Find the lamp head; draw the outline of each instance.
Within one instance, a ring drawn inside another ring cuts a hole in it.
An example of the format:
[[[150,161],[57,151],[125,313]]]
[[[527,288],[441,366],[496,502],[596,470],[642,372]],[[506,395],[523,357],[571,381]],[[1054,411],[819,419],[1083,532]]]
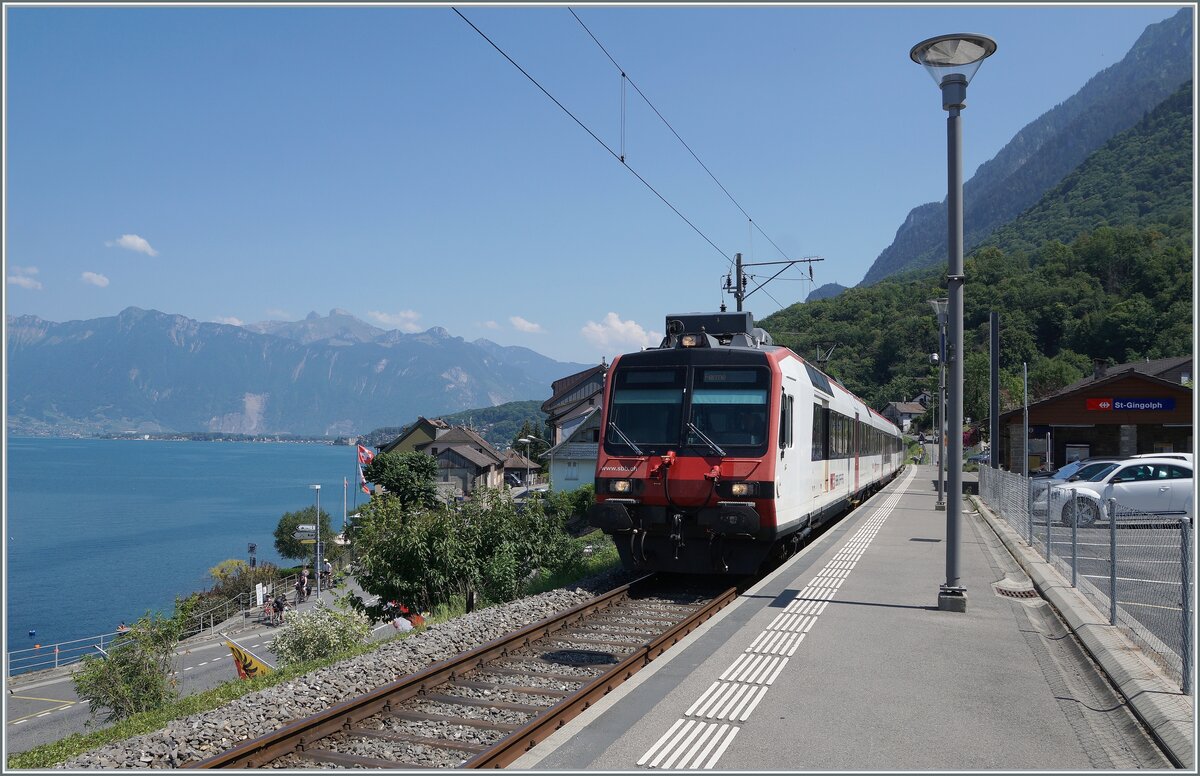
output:
[[[949,298],[940,298],[928,300],[936,315],[940,324],[944,321],[947,315],[949,302]]]
[[[970,82],[983,60],[995,52],[997,47],[995,41],[984,35],[969,33],[958,33],[933,37],[917,44],[910,50],[910,58],[915,62],[925,67],[939,87],[946,85],[948,77],[960,75],[963,88]],[[949,83],[955,83],[960,81],[956,78]]]

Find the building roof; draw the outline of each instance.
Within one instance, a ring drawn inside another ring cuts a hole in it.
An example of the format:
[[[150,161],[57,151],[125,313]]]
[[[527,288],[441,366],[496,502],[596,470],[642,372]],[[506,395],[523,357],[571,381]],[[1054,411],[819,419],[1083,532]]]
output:
[[[446,422],[440,419],[427,419],[422,416],[418,416],[418,419],[393,440],[379,448],[380,453],[390,452],[394,449],[424,424],[432,428],[436,437],[439,430],[445,430],[451,428]]]
[[[438,457],[445,453],[453,453],[465,459],[480,468],[486,469],[497,465],[498,461],[472,447],[468,444],[453,444],[438,447]]]
[[[1126,374],[1132,371],[1144,375],[1156,377],[1175,371],[1192,362],[1192,356],[1175,357],[1140,361],[1110,366],[1101,366],[1092,374],[1064,388],[1055,395],[1069,393],[1083,387],[1104,381],[1116,374]]]
[[[924,414],[928,408],[918,402],[889,402],[887,407],[895,408],[896,412],[901,414],[918,415]]]
[[[465,447],[473,449],[485,455],[491,459],[491,463],[502,463],[505,456],[474,431],[460,426],[454,426],[440,435],[434,440],[420,447],[425,448],[437,445],[439,450],[444,447],[457,449]]]
[[[1028,405],[1030,410],[1056,402],[1071,394],[1085,390],[1092,391],[1112,383],[1132,377],[1153,385],[1157,385],[1188,392],[1193,389],[1178,382],[1167,380],[1134,368],[1132,364],[1119,366],[1130,367],[1119,371],[1113,371],[1117,367],[1110,367],[1105,375],[1098,379],[1094,377],[1080,381]],[[1002,423],[1008,418],[1019,413],[1023,413],[1025,408],[1022,406],[1000,413],[1000,419]]]
[[[595,375],[607,373],[608,364],[602,362],[601,364],[552,382],[552,396],[541,404],[542,411],[547,413],[571,391]]]
[[[541,465],[537,462],[525,457],[514,450],[505,451],[504,469],[510,470],[540,469]]]
[[[590,439],[583,440],[584,433],[589,432],[599,424],[600,416],[598,407],[590,407],[583,420],[575,426],[570,434],[558,444],[550,448],[539,456],[543,458],[551,457],[562,449],[573,443],[584,441],[591,443]],[[594,418],[596,422],[594,425],[588,422]]]

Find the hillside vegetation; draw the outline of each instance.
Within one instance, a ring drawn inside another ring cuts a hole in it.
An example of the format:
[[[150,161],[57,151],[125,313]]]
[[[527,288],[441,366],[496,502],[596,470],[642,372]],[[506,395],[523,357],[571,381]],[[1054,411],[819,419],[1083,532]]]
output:
[[[1192,352],[1192,91],[1190,82],[1129,130],[1115,137],[1027,211],[966,257],[964,416],[980,420],[988,414],[988,313],[999,310],[1003,408],[1020,405],[1022,364],[1029,364],[1031,400],[1054,392],[1090,372],[1094,358],[1116,363]],[[936,373],[927,356],[937,350],[936,320],[927,300],[945,295],[945,263],[940,267],[848,291],[835,298],[794,305],[760,322],[777,341],[812,359],[819,343],[838,343],[825,368],[877,409],[936,387]]]

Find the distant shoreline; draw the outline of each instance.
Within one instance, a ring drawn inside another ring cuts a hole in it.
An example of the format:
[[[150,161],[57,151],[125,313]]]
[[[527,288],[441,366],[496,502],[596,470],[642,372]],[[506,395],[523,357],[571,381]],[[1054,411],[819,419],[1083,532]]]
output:
[[[7,436],[13,438],[58,439],[88,439],[138,441],[187,441],[220,442],[293,443],[330,445],[335,446],[353,446],[360,437],[329,437],[294,435],[261,435],[229,434],[214,432],[162,432],[140,433],[128,432],[100,434],[53,434],[15,433],[10,431]]]

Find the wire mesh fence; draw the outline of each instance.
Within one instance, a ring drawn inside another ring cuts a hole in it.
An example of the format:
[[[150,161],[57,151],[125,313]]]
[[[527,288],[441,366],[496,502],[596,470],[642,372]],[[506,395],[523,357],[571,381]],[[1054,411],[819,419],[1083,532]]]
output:
[[[1190,606],[1193,581],[1192,550],[1194,542],[1190,517],[1156,515],[1116,502],[1085,499],[1057,483],[984,467],[980,472],[980,498],[1026,540],[1032,548],[1091,602],[1175,679],[1185,693],[1192,694],[1193,613]]]

